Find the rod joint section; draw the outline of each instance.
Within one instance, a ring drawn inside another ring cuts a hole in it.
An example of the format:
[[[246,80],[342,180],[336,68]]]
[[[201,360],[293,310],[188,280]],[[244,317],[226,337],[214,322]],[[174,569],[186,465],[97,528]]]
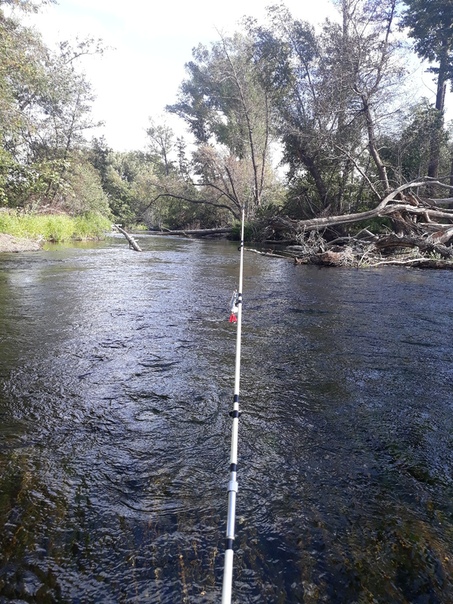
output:
[[[227,491],[229,492],[233,492],[237,493],[238,491],[238,482],[235,480],[230,480],[228,484],[228,488]]]

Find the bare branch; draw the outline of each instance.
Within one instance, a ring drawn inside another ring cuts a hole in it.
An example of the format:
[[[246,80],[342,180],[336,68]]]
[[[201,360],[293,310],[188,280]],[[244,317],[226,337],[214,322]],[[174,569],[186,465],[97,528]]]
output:
[[[195,204],[204,204],[223,209],[230,211],[233,215],[235,219],[240,220],[240,214],[236,212],[229,206],[225,204],[218,203],[205,199],[198,199],[187,197],[186,196],[172,193],[161,193],[150,202],[142,212],[142,217],[148,209],[157,201],[161,198],[168,197]]]

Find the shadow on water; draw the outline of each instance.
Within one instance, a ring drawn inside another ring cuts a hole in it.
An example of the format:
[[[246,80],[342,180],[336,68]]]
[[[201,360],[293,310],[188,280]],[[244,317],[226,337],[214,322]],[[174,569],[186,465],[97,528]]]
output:
[[[35,255],[0,255],[0,511],[1,537],[0,602],[98,602],[207,603],[220,601],[231,422],[228,416],[233,392],[235,328],[228,324],[228,301],[237,281],[238,256],[235,244],[141,237],[142,255],[129,251],[120,237],[95,246],[59,247]],[[446,274],[388,269],[384,271],[320,270],[247,254],[245,268],[237,527],[233,601],[281,603],[439,603],[453,601],[452,408],[453,355],[448,337],[453,321],[452,285]]]

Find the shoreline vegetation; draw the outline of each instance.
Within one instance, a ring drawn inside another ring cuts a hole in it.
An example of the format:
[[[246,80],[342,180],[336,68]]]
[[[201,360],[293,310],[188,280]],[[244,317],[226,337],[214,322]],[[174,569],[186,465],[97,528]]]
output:
[[[98,213],[90,213],[80,216],[72,217],[66,214],[37,214],[6,210],[1,210],[0,215],[0,252],[16,252],[37,251],[41,249],[43,244],[47,242],[52,242],[56,243],[73,240],[102,239],[111,228],[111,220]]]
[[[149,117],[144,148],[124,151],[111,148],[104,137],[87,137],[100,125],[92,114],[94,91],[83,70],[83,60],[107,51],[100,39],[64,41],[53,51],[39,35],[22,23],[22,16],[49,2],[33,0],[0,1],[0,50],[3,54],[0,75],[0,232],[13,238],[2,237],[2,250],[36,249],[42,243],[101,239],[117,224],[132,250],[141,251],[131,234],[143,227],[157,234],[238,239],[238,223],[245,209],[245,242],[304,265],[367,267],[391,265],[443,268],[453,268],[453,123],[446,123],[445,87],[453,81],[453,37],[451,0],[405,0],[400,4],[395,0],[333,2],[332,10],[340,19],[327,19],[317,31],[311,24],[293,16],[284,5],[269,7],[262,23],[246,18],[234,34],[195,48],[175,98],[164,110],[185,123],[189,137],[178,137],[164,117]],[[425,98],[414,94],[416,84],[408,70],[416,54],[435,75],[436,100]],[[403,28],[412,40],[412,48],[400,42]]]
[[[271,257],[292,260],[297,265],[308,264],[323,267],[373,268],[387,266],[402,266],[414,268],[424,268],[453,270],[453,250],[445,245],[437,233],[437,241],[432,237],[414,237],[414,233],[390,232],[375,234],[365,227],[353,235],[349,233],[344,236],[326,237],[326,233],[315,230],[305,232],[297,228],[286,219],[276,218],[266,221],[247,224],[247,242],[259,248],[248,247],[249,252]],[[99,214],[94,214],[74,217],[64,214],[30,214],[4,209],[0,214],[0,253],[32,252],[41,250],[45,243],[58,243],[71,241],[98,240],[105,238],[106,234],[115,229],[126,237],[131,249],[142,251],[131,235],[107,218]],[[237,238],[236,227],[228,228],[182,230],[156,229],[147,232],[162,236],[169,235],[191,238]],[[443,224],[446,239],[451,237],[453,229]],[[262,236],[268,234],[271,226],[275,238],[267,239]],[[442,225],[436,224],[437,229]]]

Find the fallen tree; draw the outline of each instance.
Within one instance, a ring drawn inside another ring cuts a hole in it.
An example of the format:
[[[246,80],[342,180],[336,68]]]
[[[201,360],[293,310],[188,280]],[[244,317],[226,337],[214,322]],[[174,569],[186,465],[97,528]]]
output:
[[[234,231],[232,227],[225,227],[223,228],[191,229],[180,230],[176,230],[164,229],[153,231],[153,234],[160,235],[172,235],[188,237],[188,238],[195,237],[195,238],[208,237],[222,236],[230,234]]]
[[[276,239],[290,239],[295,245],[288,247],[287,251],[293,255],[297,263],[310,263],[330,266],[373,265],[395,262],[401,264],[416,265],[414,253],[419,255],[419,266],[434,266],[438,269],[442,263],[451,265],[453,257],[453,249],[449,245],[453,237],[453,209],[442,207],[453,204],[453,197],[435,199],[431,197],[423,197],[413,190],[429,186],[430,192],[434,186],[449,189],[453,188],[439,181],[428,178],[423,178],[397,188],[384,197],[374,209],[344,215],[326,216],[304,220],[297,220],[279,216],[272,219],[269,224]],[[362,223],[372,219],[385,217],[389,219],[391,230],[385,234],[375,235],[365,228],[354,236],[341,237],[328,241],[321,234],[325,229],[347,224]],[[399,257],[392,260],[387,259],[392,255]]]
[[[141,252],[142,251],[140,247],[134,238],[124,230],[121,226],[117,224],[113,224],[112,226],[120,233],[125,237],[129,244],[129,248],[134,250],[135,251]]]

